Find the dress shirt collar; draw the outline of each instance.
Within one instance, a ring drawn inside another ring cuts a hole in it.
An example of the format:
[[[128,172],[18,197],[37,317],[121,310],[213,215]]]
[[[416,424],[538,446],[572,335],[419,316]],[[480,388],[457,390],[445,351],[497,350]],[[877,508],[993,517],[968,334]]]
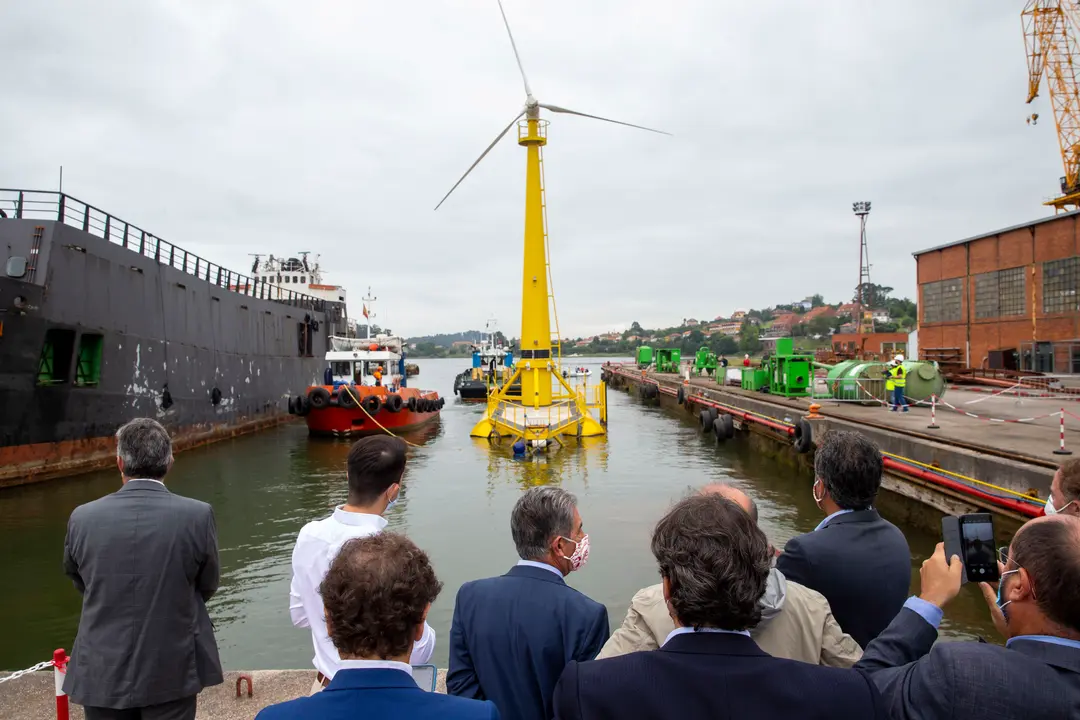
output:
[[[380,515],[352,512],[344,510],[344,505],[335,507],[333,515],[333,519],[341,524],[353,526],[373,526],[376,533],[386,528],[387,520]]]
[[[1080,641],[1072,640],[1055,636],[1041,635],[1026,635],[1022,636],[1016,636],[1009,639],[1006,643],[1007,648],[1015,641],[1022,640],[1026,640],[1066,646],[1071,648],[1080,649]]]
[[[702,628],[696,629],[692,627],[685,627],[677,627],[669,633],[662,644],[662,646],[667,644],[673,637],[684,634],[697,633],[719,633],[741,635],[750,637],[749,631],[744,630],[740,631],[728,630],[716,628]]]
[[[545,569],[557,575],[562,579],[563,575],[561,571],[553,566],[545,563],[529,560],[521,559],[515,564],[518,566],[525,566]]]
[[[137,482],[148,482],[157,483],[164,487],[164,483],[162,480],[149,478],[130,478],[126,483]]]
[[[833,519],[841,515],[854,512],[854,510],[848,509],[841,509],[829,515],[820,522],[814,530],[815,532],[827,526],[828,523]]]
[[[412,677],[412,667],[408,664],[396,661],[388,660],[373,660],[352,659],[348,660],[341,660],[337,671],[348,670],[394,669],[402,671]]]

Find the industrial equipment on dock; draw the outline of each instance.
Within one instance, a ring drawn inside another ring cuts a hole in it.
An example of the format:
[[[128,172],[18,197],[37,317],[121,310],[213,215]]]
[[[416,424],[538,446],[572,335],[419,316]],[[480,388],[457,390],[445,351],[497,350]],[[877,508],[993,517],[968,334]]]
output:
[[[655,358],[656,372],[663,373],[678,373],[681,363],[681,349],[677,348],[663,348],[655,350]]]
[[[703,372],[709,376],[712,376],[718,367],[718,362],[716,354],[706,346],[701,346],[696,353],[693,368],[694,374],[700,376]]]
[[[827,369],[824,397],[847,401],[857,401],[869,405],[887,403],[886,386],[889,363],[877,361],[847,360],[833,366],[815,363],[816,367]],[[946,382],[936,363],[910,360],[902,363],[906,373],[905,397],[912,403],[929,402],[932,396],[942,398],[946,390]]]
[[[643,345],[637,348],[636,359],[636,364],[639,369],[646,369],[653,363],[654,355],[653,348],[650,346]]]

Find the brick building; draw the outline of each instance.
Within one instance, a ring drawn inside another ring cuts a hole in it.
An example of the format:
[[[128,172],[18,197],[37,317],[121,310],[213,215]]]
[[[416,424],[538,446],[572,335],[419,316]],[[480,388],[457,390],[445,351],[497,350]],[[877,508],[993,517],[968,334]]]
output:
[[[921,358],[933,355],[934,351],[954,352],[969,367],[1000,367],[1055,373],[1080,373],[1080,211],[1073,211],[916,252],[919,318],[918,343]]]

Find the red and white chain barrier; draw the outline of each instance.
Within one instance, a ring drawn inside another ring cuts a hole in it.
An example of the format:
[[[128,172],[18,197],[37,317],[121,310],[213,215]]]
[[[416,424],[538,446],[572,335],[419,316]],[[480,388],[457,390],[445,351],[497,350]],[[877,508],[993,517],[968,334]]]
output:
[[[1059,448],[1054,450],[1052,454],[1061,455],[1071,455],[1072,451],[1065,448],[1065,416],[1066,412],[1064,408],[1062,408],[1060,414]]]
[[[63,684],[69,659],[64,649],[56,649],[51,660],[41,662],[26,669],[14,672],[0,679],[0,684],[49,668],[53,668],[56,705],[57,720],[69,720],[69,700],[63,690]]]
[[[936,394],[932,394],[931,401],[931,419],[930,424],[926,427],[929,429],[940,429],[940,426],[936,422],[936,410],[937,398]]]

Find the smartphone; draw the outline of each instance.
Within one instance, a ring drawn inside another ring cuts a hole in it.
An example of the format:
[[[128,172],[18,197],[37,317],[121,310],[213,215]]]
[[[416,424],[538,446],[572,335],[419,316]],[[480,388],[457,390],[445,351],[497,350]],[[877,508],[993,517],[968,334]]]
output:
[[[973,513],[960,516],[947,516],[942,519],[942,528],[946,557],[959,556],[964,566],[962,582],[996,582],[999,578],[994,537],[993,518],[990,513]]]
[[[412,671],[414,680],[421,689],[428,692],[433,692],[436,690],[437,672],[436,666],[429,664],[423,665],[412,665]]]

